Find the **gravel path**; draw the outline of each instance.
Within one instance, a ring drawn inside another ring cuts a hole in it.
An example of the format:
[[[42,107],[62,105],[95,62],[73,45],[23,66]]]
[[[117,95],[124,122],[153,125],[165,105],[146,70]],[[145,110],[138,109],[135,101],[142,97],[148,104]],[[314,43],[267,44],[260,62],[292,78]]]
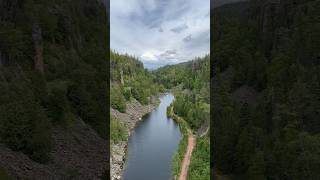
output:
[[[188,131],[188,145],[187,150],[184,156],[184,158],[182,164],[181,170],[179,178],[179,180],[186,180],[187,178],[188,170],[190,163],[192,152],[195,144],[195,140],[192,133],[190,129]]]

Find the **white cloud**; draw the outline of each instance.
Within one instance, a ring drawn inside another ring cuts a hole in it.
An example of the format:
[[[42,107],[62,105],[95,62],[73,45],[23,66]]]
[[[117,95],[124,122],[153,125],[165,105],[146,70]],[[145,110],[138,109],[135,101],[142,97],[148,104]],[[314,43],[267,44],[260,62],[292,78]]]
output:
[[[156,56],[154,53],[150,52],[146,52],[141,55],[142,60],[152,62],[153,60],[153,62],[158,60],[157,54]]]
[[[110,4],[111,42],[111,48],[121,53],[127,53],[141,58],[144,63],[149,63],[162,65],[182,62],[193,59],[194,57],[203,55],[209,53],[210,49],[210,17],[206,15],[210,12],[210,0],[203,0],[201,1],[195,0],[111,0]]]

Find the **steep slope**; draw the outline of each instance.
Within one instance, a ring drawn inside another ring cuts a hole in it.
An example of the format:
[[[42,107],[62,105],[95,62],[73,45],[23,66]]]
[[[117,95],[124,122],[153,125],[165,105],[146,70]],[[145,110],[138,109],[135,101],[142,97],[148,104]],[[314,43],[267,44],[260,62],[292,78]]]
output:
[[[126,112],[125,111],[124,101],[129,101],[133,98],[137,100],[143,104],[147,104],[151,102],[150,97],[158,93],[159,91],[159,85],[158,87],[154,80],[154,77],[148,70],[144,69],[142,62],[141,62],[135,58],[128,55],[122,55],[112,52],[111,53],[110,59],[111,71],[111,75],[110,80],[112,84],[111,87],[111,107],[112,107],[122,112]]]
[[[168,110],[168,115],[172,116],[179,124],[183,136],[180,142],[178,150],[173,158],[173,176],[176,177],[191,179],[208,179],[210,176],[210,166],[209,161],[210,149],[209,136],[210,132],[209,128],[210,112],[210,107],[209,103],[210,99],[209,91],[210,63],[210,56],[208,55],[202,58],[198,58],[192,61],[175,65],[166,66],[158,69],[153,73],[157,76],[157,81],[173,91],[175,95],[175,100],[171,107]],[[195,141],[200,142],[200,145],[196,144],[193,150],[192,140],[188,144],[188,131],[191,132],[189,128],[196,134],[198,135]]]
[[[54,127],[52,131],[52,149],[49,153],[50,157],[50,161],[44,164],[35,162],[22,152],[12,150],[3,144],[0,144],[0,167],[4,168],[11,177],[19,178],[40,179],[47,179],[49,178],[54,180],[67,179],[93,179],[102,178],[104,173],[107,171],[106,167],[108,159],[106,158],[108,145],[107,141],[103,139],[89,126],[79,119],[78,121],[66,129],[59,127]]]
[[[125,156],[128,138],[130,134],[131,129],[135,127],[136,123],[146,114],[152,111],[155,107],[158,101],[156,98],[159,92],[163,92],[164,89],[159,86],[155,81],[153,74],[146,70],[143,65],[138,59],[128,55],[122,55],[111,51],[110,57],[111,77],[110,75],[111,87],[111,92],[110,90],[111,100],[110,112],[111,118],[111,155],[110,159],[111,163],[111,179],[121,179],[124,166]]]
[[[14,158],[1,164],[13,177],[37,179],[41,177],[31,177],[32,173],[36,175],[37,168],[27,169],[28,173],[19,173],[30,166],[43,166],[47,172],[53,169],[61,174],[69,168],[73,171],[87,171],[74,163],[85,156],[89,157],[88,162],[96,159],[89,153],[97,153],[100,159],[98,163],[93,163],[88,175],[93,178],[102,175],[101,171],[105,171],[108,160],[106,152],[89,150],[107,147],[106,137],[108,133],[108,125],[106,119],[108,114],[107,99],[108,90],[107,86],[108,52],[107,42],[108,24],[105,8],[101,2],[96,0],[47,1],[27,0],[1,0],[0,5],[0,141],[2,148],[10,154],[20,154],[15,157],[25,156],[17,163]],[[99,133],[85,138],[75,135],[76,141],[68,137],[77,132]],[[72,164],[59,165],[55,158],[58,154],[63,162],[68,161]],[[56,134],[57,131],[66,135],[61,137]],[[94,138],[98,144],[90,143]],[[68,143],[75,145],[69,147]]]
[[[199,58],[189,62],[180,64],[167,66],[160,68],[153,73],[157,76],[157,81],[162,84],[168,89],[173,89],[176,97],[174,104],[174,110],[176,114],[184,118],[193,129],[198,130],[204,122],[209,120],[209,116],[205,116],[209,111],[209,107],[210,97],[209,93],[210,61],[210,55],[203,58]],[[203,112],[203,116],[199,116]]]
[[[218,172],[225,174],[233,174],[236,179],[319,179],[318,169],[320,147],[319,134],[320,130],[319,115],[319,54],[320,40],[319,31],[320,25],[318,20],[319,14],[317,10],[320,6],[319,1],[312,0],[306,1],[292,1],[288,0],[272,1],[253,0],[248,5],[238,4],[231,6],[218,8],[212,18],[215,20],[212,25],[213,32],[212,47],[214,52],[212,67],[213,71],[212,84],[212,106],[211,114],[213,133],[212,155],[213,159],[212,163]]]

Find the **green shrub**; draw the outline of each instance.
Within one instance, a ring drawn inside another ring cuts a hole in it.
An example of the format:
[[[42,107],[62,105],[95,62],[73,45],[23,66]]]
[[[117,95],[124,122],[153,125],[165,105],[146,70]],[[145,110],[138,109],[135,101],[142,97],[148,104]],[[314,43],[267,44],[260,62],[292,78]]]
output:
[[[54,83],[50,89],[47,102],[48,111],[48,115],[51,120],[55,123],[66,124],[66,120],[67,121],[65,117],[69,110],[69,106],[66,94],[66,88],[64,84],[62,83]]]
[[[172,168],[173,176],[178,178],[180,173],[182,163],[185,153],[187,149],[188,143],[188,127],[189,129],[187,122],[183,119],[175,114],[174,113],[173,109],[171,108],[169,115],[170,113],[170,115],[179,125],[182,136],[182,140],[181,138],[178,148],[173,157],[172,164]]]
[[[3,180],[13,180],[13,179],[4,168],[0,167],[0,179]]]
[[[90,80],[90,89],[86,86],[89,86],[86,82],[75,82],[68,86],[67,95],[71,110],[71,112],[79,117],[92,127],[93,127],[102,138],[107,138],[108,131],[106,118],[108,114],[107,111],[107,101],[108,103],[106,89],[103,87],[96,84],[95,80]]]
[[[124,93],[123,94],[126,100],[129,101],[130,101],[131,97],[132,97],[131,88],[132,87],[125,87],[124,89]]]
[[[120,87],[114,86],[111,89],[111,94],[110,92],[111,100],[111,107],[120,111],[121,112],[125,112],[126,110],[126,102],[121,90]]]
[[[206,180],[210,179],[210,146],[209,137],[205,136],[204,137],[198,138],[197,137],[196,145],[194,148],[191,159],[189,168],[188,179],[193,180]]]
[[[33,92],[29,89],[26,83],[22,81],[17,80],[8,87],[7,96],[9,101],[4,101],[0,106],[0,136],[3,142],[9,146],[12,150],[22,151],[28,155],[33,159],[39,162],[45,162],[49,160],[49,153],[51,146],[51,125],[49,120],[43,108],[34,96]]]
[[[127,139],[128,135],[127,128],[125,124],[119,120],[111,116],[111,134],[111,141],[115,142],[113,143],[118,143],[120,141],[125,141]]]

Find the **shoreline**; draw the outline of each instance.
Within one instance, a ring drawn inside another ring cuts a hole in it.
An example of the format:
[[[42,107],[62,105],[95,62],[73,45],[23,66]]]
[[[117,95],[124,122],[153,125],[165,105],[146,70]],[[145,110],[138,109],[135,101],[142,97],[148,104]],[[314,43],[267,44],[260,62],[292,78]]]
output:
[[[160,102],[160,97],[167,94],[168,93],[161,93],[157,96],[156,96],[151,97],[156,99],[148,105],[143,105],[139,103],[139,102],[135,100],[132,102],[127,103],[127,107],[134,106],[135,103],[137,103],[136,105],[139,110],[132,113],[129,112],[123,113],[118,112],[117,110],[111,109],[111,113],[114,117],[115,115],[120,121],[124,122],[127,127],[127,129],[128,135],[126,140],[116,144],[111,143],[111,154],[110,158],[111,172],[110,171],[111,180],[121,180],[123,177],[123,172],[125,168],[126,164],[127,155],[129,138],[133,130],[139,123],[143,121],[143,117],[150,113],[159,106]],[[118,117],[120,115],[126,118],[122,119]],[[113,153],[118,150],[118,154]],[[129,122],[127,118],[131,119],[130,120]],[[140,113],[136,114],[138,113],[136,112],[142,112]]]
[[[182,136],[177,149],[172,158],[172,179],[175,180],[179,179],[180,177],[184,158],[187,151],[188,143],[189,132],[190,128],[188,126],[187,122],[182,118],[175,114],[173,110],[173,105],[170,105],[168,108],[167,115],[173,119],[179,126],[181,132],[181,136]]]

